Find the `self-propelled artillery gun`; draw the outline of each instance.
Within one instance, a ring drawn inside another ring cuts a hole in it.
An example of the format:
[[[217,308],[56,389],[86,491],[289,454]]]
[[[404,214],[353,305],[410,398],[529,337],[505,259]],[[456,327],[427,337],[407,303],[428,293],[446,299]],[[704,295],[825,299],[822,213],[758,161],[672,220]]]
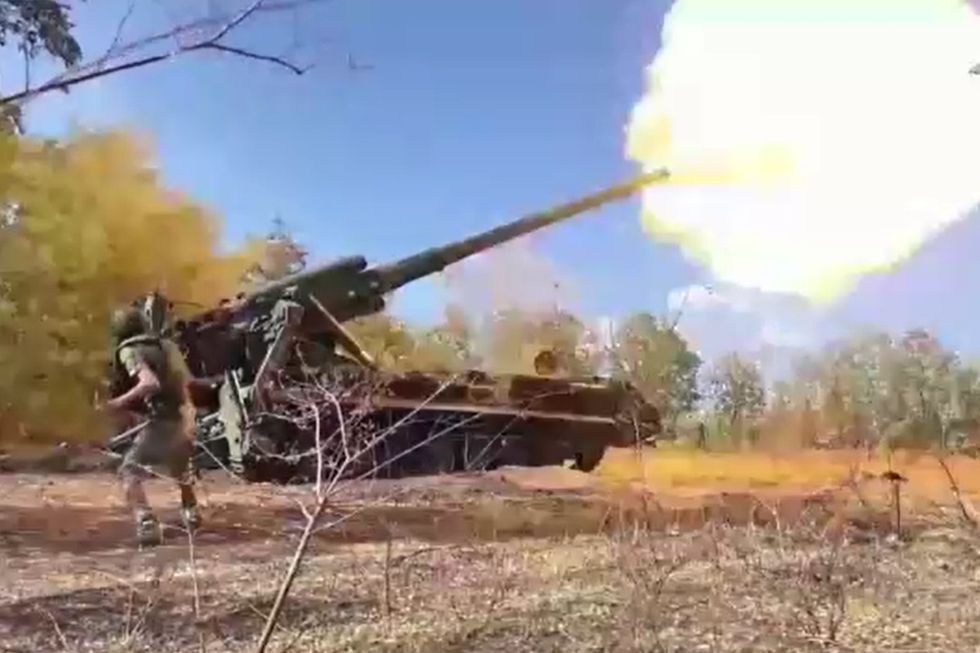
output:
[[[467,372],[397,372],[380,368],[344,324],[383,311],[387,295],[411,282],[438,273],[450,265],[537,230],[630,195],[667,177],[666,171],[654,171],[581,198],[389,264],[370,266],[362,256],[343,258],[273,282],[212,309],[180,320],[170,321],[167,299],[156,293],[140,300],[151,328],[173,339],[182,351],[192,374],[191,395],[198,412],[198,464],[224,466],[254,481],[309,477],[315,470],[327,467],[343,476],[405,474],[492,468],[505,464],[535,466],[566,463],[588,472],[600,462],[606,448],[651,441],[660,431],[660,415],[629,382],[600,377],[563,375],[552,352],[541,352],[535,362],[538,374],[490,374],[475,369]],[[126,433],[114,438],[113,448],[125,447]]]

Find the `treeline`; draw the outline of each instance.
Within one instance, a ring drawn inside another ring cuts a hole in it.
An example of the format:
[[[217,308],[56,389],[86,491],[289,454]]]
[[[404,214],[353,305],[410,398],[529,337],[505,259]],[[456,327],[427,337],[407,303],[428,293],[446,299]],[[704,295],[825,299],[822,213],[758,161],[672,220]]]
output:
[[[791,380],[772,383],[768,408],[771,430],[796,430],[803,446],[882,445],[905,448],[974,446],[980,423],[980,369],[943,345],[933,334],[920,328],[900,334],[877,333],[863,334],[829,345],[820,352],[798,361]],[[795,421],[796,429],[788,429]]]
[[[553,309],[537,311],[510,309],[475,318],[452,306],[441,325],[417,329],[391,316],[381,315],[358,321],[353,329],[366,348],[386,366],[404,369],[455,370],[469,367],[498,372],[534,373],[533,357],[543,349],[555,351],[564,371],[573,374],[604,374],[632,381],[664,414],[668,438],[677,438],[705,448],[724,449],[747,447],[783,448],[846,447],[954,448],[972,444],[980,431],[980,369],[962,359],[925,330],[914,330],[896,335],[885,333],[858,334],[797,359],[787,377],[766,379],[759,365],[743,354],[732,353],[715,361],[703,361],[668,322],[648,313],[635,313],[605,335],[571,314]]]
[[[557,373],[573,375],[606,375],[631,379],[666,415],[679,415],[695,410],[700,396],[697,385],[701,360],[669,325],[649,313],[636,313],[609,334],[562,309],[507,308],[479,316],[469,315],[459,307],[449,306],[442,322],[432,327],[416,328],[388,314],[377,315],[355,321],[350,328],[363,347],[384,366],[404,370],[456,371],[475,368],[501,373],[536,373],[535,359],[543,350],[553,354]]]
[[[545,348],[555,352],[565,371],[572,374],[605,374],[630,380],[664,413],[669,438],[678,438],[706,448],[759,447],[896,447],[907,448],[972,446],[980,432],[980,371],[925,330],[911,330],[902,334],[861,333],[794,360],[790,374],[767,380],[758,364],[744,354],[732,353],[715,361],[703,361],[678,332],[662,318],[642,312],[630,316],[605,334],[572,314],[555,309],[535,311],[511,309],[475,317],[451,306],[444,321],[435,327],[415,328],[387,314],[358,321],[353,328],[367,349],[386,366],[404,369],[452,370],[473,367],[490,371],[534,373],[533,357]]]

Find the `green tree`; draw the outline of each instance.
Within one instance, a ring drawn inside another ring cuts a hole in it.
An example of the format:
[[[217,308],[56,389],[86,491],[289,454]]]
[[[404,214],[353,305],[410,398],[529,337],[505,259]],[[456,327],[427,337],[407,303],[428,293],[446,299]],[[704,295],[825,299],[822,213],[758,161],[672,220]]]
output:
[[[480,366],[479,360],[474,351],[471,339],[472,327],[458,308],[448,306],[443,322],[426,329],[417,329],[388,313],[381,313],[355,319],[346,325],[354,337],[382,368],[398,371],[433,371],[456,372]]]
[[[81,61],[82,49],[71,33],[74,26],[69,17],[70,9],[63,3],[52,0],[0,0],[0,47],[6,47],[14,43],[24,59],[26,68],[43,52],[60,61],[68,68]],[[0,129],[7,132],[22,133],[22,112],[18,104],[8,104],[0,107]]]
[[[598,356],[586,347],[588,332],[583,322],[569,312],[559,309],[553,309],[532,311],[523,309],[513,308],[494,312],[483,321],[476,335],[477,349],[492,371],[508,373],[535,373],[534,361],[541,351],[549,351],[554,355],[561,373],[576,375],[594,374],[598,368]]]
[[[764,381],[759,367],[735,353],[731,353],[721,358],[713,367],[708,380],[710,396],[717,411],[724,416],[733,439],[736,443],[741,442],[746,434],[751,432],[750,428],[754,420],[762,415],[766,406]]]
[[[795,405],[793,387],[791,383],[785,380],[777,380],[772,385],[768,410],[775,412],[791,411]]]
[[[928,332],[916,328],[896,337],[886,333],[863,334],[832,344],[798,371],[798,380],[804,380],[811,390],[807,397],[819,407],[825,424],[833,439],[839,444],[856,445],[884,440],[907,446],[914,444],[943,444],[950,425],[971,418],[971,412],[980,408],[975,395],[975,378],[970,369]]]
[[[922,328],[906,332],[897,344],[902,363],[901,371],[904,395],[903,404],[906,408],[908,424],[917,439],[931,441],[944,446],[946,426],[956,417],[956,384],[959,361],[955,354],[946,350],[937,339]]]
[[[458,306],[450,305],[446,309],[443,322],[423,331],[416,336],[414,363],[419,369],[452,372],[478,368],[481,361],[474,348],[474,329],[466,315]]]
[[[80,46],[71,33],[74,26],[69,17],[69,8],[66,4],[53,0],[0,0],[0,47],[6,47],[12,38],[17,40],[17,48],[28,57],[36,57],[42,50],[61,61],[66,66],[72,66],[80,60],[82,53]]]
[[[407,323],[385,312],[354,319],[345,325],[352,335],[381,368],[399,371],[415,369],[416,335]]]
[[[679,416],[694,409],[701,397],[698,388],[698,374],[702,364],[700,357],[691,351],[685,339],[674,330],[649,313],[638,313],[631,316],[617,328],[609,356],[614,375],[631,381],[674,425]]]

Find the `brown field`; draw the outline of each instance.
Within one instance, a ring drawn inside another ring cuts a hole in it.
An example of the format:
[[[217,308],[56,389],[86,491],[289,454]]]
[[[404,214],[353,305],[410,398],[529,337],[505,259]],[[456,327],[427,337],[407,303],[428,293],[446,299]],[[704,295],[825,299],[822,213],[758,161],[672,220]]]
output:
[[[559,468],[526,469],[342,485],[324,520],[336,524],[316,535],[269,651],[765,651],[769,650],[974,651],[980,647],[980,539],[970,521],[973,501],[980,501],[980,461],[958,456],[946,461],[965,498],[961,507],[935,455],[898,453],[890,461],[861,452],[831,451],[719,454],[663,449],[654,452],[612,451],[591,476]],[[207,474],[199,486],[206,525],[193,541],[174,527],[163,547],[139,553],[131,545],[131,525],[111,474],[0,474],[0,650],[252,651],[304,521],[298,502],[310,500],[310,488],[242,484],[222,474]],[[173,521],[176,496],[164,481],[153,481],[150,495],[164,520]],[[901,536],[896,536],[893,486],[879,475],[890,468],[901,474]]]

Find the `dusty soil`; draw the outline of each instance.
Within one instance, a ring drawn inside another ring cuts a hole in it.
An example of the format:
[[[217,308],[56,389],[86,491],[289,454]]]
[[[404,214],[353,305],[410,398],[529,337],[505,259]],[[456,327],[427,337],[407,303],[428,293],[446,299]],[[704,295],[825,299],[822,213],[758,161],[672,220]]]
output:
[[[956,502],[919,498],[909,482],[902,538],[894,538],[890,485],[867,475],[857,489],[839,485],[683,487],[646,492],[635,483],[608,484],[602,477],[555,468],[341,484],[294,591],[270,650],[319,651],[488,651],[497,650],[576,651],[761,651],[765,650],[972,651],[979,647],[980,539],[965,526]],[[56,474],[0,473],[0,650],[153,650],[247,650],[253,647],[305,520],[299,503],[311,501],[310,488],[241,484],[221,473],[207,474],[198,486],[206,525],[192,543],[176,525],[176,495],[162,479],[149,484],[151,500],[170,527],[165,545],[142,553],[132,546],[132,523],[111,473]]]

